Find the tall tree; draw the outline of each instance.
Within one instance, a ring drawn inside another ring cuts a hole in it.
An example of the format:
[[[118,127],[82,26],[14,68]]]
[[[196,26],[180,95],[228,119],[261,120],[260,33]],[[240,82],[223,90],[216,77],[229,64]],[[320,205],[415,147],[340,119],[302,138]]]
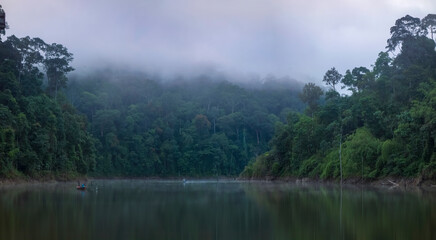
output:
[[[67,48],[60,44],[52,43],[54,44],[48,44],[39,38],[29,38],[31,37],[17,38],[15,35],[8,37],[8,42],[20,53],[21,57],[19,68],[18,80],[20,83],[24,80],[25,85],[35,85],[35,87],[39,87],[40,83],[38,80],[42,78],[38,68],[42,66],[45,70],[48,81],[47,91],[56,99],[58,90],[66,87],[67,81],[68,80],[66,75],[75,69],[69,65],[73,59],[73,54],[69,52]],[[27,78],[32,78],[35,82],[29,82]]]
[[[407,15],[395,21],[395,25],[390,28],[391,37],[387,41],[387,49],[392,52],[404,41],[407,39],[412,38],[419,36],[425,36],[428,32],[422,27],[420,19]]]
[[[376,77],[378,78],[384,75],[385,75],[389,76],[391,71],[391,66],[392,60],[387,52],[380,52],[376,61],[373,68],[373,71]]]
[[[421,22],[423,27],[423,28],[428,29],[431,35],[431,39],[435,41],[434,34],[435,32],[436,34],[436,14],[428,14],[427,16],[423,18]]]
[[[18,38],[12,34],[7,40],[18,52],[21,56],[18,66],[19,71],[18,74],[18,81],[22,86],[22,91],[23,95],[27,96],[32,95],[37,95],[41,90],[42,81],[44,75],[40,72],[39,68],[41,65],[44,58],[41,54],[42,50],[41,49],[45,44],[41,39],[37,38],[32,38],[28,37]]]
[[[325,73],[323,80],[328,85],[332,86],[333,90],[336,91],[336,87],[335,89],[336,84],[338,84],[342,78],[342,75],[333,67]]]
[[[321,88],[313,83],[307,83],[303,88],[303,92],[299,95],[301,99],[303,102],[308,104],[309,108],[309,115],[313,115],[313,113],[317,110],[319,98],[323,95],[323,92]]]
[[[343,82],[344,86],[348,87],[348,90],[352,91],[353,93],[362,91],[369,88],[373,85],[374,81],[374,76],[369,69],[368,69],[364,67],[357,67],[352,70],[353,71],[347,70],[345,75],[341,80],[341,84]]]
[[[47,77],[48,81],[48,90],[51,95],[54,95],[55,99],[57,98],[57,93],[60,88],[65,88],[68,81],[67,74],[75,69],[69,65],[73,58],[73,54],[69,52],[67,48],[60,44],[53,43],[53,44],[45,46],[45,58],[43,62]]]

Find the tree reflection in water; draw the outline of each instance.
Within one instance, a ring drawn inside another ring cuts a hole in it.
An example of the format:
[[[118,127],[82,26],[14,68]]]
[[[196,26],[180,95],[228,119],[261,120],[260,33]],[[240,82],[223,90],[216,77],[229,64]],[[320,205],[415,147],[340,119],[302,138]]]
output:
[[[354,187],[299,185],[282,183],[207,181],[163,181],[119,180],[115,181],[97,181],[85,192],[76,191],[72,184],[26,185],[0,189],[0,239],[178,239],[381,239],[434,239],[436,218],[435,193],[423,191],[407,192],[384,189],[369,189]]]

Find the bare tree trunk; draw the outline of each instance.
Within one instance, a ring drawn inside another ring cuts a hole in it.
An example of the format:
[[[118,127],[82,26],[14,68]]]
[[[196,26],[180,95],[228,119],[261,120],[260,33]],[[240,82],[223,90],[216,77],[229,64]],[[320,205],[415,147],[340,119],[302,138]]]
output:
[[[341,124],[340,138],[339,153],[340,168],[341,184],[342,187],[343,178],[342,167],[342,161],[341,157],[342,153],[341,155],[342,151],[341,153],[342,149],[342,126]]]

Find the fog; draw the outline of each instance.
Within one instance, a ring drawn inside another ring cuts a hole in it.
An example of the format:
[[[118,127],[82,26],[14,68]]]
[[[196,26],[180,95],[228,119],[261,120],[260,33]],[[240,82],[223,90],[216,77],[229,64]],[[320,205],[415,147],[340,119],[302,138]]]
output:
[[[264,0],[212,0],[208,1],[200,0],[171,1],[167,0],[95,0],[91,1],[79,0],[72,1],[68,0],[3,0],[2,4],[7,14],[7,20],[10,26],[7,35],[39,37],[50,43],[54,42],[63,44],[75,55],[73,65],[80,74],[110,66],[144,72],[165,77],[185,77],[213,73],[247,81],[266,78],[272,74],[282,79],[296,79],[303,82],[310,81],[320,83],[325,72],[334,66],[341,72],[357,66],[369,67],[376,59],[378,52],[385,50],[386,41],[389,37],[389,29],[397,19],[407,14],[421,18],[436,11],[436,0],[357,0],[353,1],[339,0],[307,0],[303,1],[289,0],[268,1]]]

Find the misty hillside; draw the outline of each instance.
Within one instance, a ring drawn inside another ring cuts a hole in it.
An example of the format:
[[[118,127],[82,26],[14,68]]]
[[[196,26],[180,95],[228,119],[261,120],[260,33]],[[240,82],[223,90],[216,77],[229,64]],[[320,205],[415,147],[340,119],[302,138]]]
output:
[[[420,184],[424,179],[436,179],[436,57],[434,32],[436,25],[436,15],[430,14],[421,20],[407,15],[397,20],[394,26],[390,28],[391,37],[387,40],[387,52],[380,52],[371,69],[364,67],[356,67],[341,74],[334,68],[327,71],[323,79],[330,89],[325,94],[326,102],[320,106],[319,98],[324,94],[320,87],[313,84],[307,84],[303,89],[302,100],[309,105],[305,115],[290,113],[286,124],[277,127],[268,152],[260,156],[246,167],[242,175],[246,177],[307,177],[327,179],[358,179],[362,181],[386,177],[418,177],[415,184]],[[346,89],[352,93],[350,96],[340,96],[337,92],[339,88]]]
[[[74,56],[61,44],[49,44],[38,38],[12,36],[0,44],[1,96],[0,100],[1,112],[1,175],[8,177],[29,176],[40,178],[53,176],[64,177],[86,174],[102,176],[209,176],[216,175],[237,176],[251,159],[268,150],[268,143],[273,135],[277,123],[286,121],[287,114],[292,111],[302,112],[304,105],[298,97],[302,85],[292,80],[288,82],[272,77],[264,81],[242,87],[217,76],[202,76],[191,79],[175,79],[171,81],[149,78],[143,74],[126,71],[96,71],[89,75],[77,74],[68,79],[68,73],[74,71],[70,64]]]
[[[392,28],[385,52],[380,52],[371,68],[356,67],[341,74],[335,67],[328,70],[323,79],[329,90],[308,82],[302,87],[299,82],[287,77],[279,78],[269,75],[263,79],[254,78],[252,82],[222,75],[214,72],[190,78],[183,76],[170,79],[132,71],[105,69],[72,75],[73,54],[63,44],[47,43],[39,38],[10,36],[0,44],[0,174],[4,177],[67,177],[81,175],[106,176],[238,176],[241,172],[244,177],[308,177],[328,179],[349,178],[372,179],[388,176],[435,178],[436,170],[435,120],[436,56],[433,32],[435,24],[434,15],[430,14],[422,20],[408,15],[397,20]],[[349,91],[349,95],[340,95],[339,91]]]
[[[436,0],[363,0],[359,1],[325,0],[226,1],[218,0],[133,0],[129,1],[1,0],[0,7],[0,240],[15,239],[48,240],[57,239],[154,239],[224,240],[289,239],[436,239],[436,13]]]
[[[122,72],[111,74],[102,72],[71,80],[66,93],[72,103],[78,110],[86,115],[89,122],[89,130],[97,140],[96,145],[99,155],[97,162],[96,173],[106,175],[159,176],[187,176],[238,175],[250,159],[268,150],[268,143],[274,132],[274,127],[278,121],[284,122],[288,113],[292,111],[301,111],[304,106],[298,96],[298,87],[294,90],[285,85],[280,87],[279,83],[274,83],[273,87],[260,87],[244,88],[224,80],[212,79],[205,77],[190,80],[180,79],[165,82],[150,80],[141,75]]]

